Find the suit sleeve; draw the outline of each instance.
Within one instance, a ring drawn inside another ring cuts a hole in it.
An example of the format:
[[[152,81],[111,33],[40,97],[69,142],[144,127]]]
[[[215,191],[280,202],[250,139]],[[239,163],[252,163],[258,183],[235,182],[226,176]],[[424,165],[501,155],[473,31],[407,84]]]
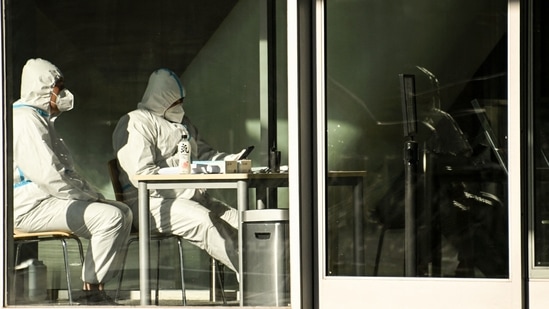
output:
[[[54,130],[53,126],[36,112],[30,110],[18,112],[14,116],[14,127],[13,131],[14,149],[13,148],[14,161],[23,174],[25,178],[37,185],[40,189],[57,198],[94,201],[101,197],[99,193],[93,191],[88,183],[73,170],[71,166],[66,166],[63,162],[71,161],[69,152],[64,147],[60,148],[61,152],[54,148],[57,142],[62,144],[62,140],[58,140],[51,134],[50,130]]]

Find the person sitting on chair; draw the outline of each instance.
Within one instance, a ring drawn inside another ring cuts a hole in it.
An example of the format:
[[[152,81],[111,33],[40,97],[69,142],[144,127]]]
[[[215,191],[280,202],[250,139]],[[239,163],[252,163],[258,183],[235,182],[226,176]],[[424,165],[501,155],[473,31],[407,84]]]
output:
[[[197,130],[185,113],[182,105],[185,97],[185,92],[180,80],[175,73],[167,69],[158,69],[152,73],[142,99],[136,109],[121,117],[113,133],[113,147],[121,169],[120,179],[124,192],[124,200],[138,215],[138,200],[137,181],[132,178],[133,175],[157,174],[160,168],[178,167],[177,146],[183,135],[187,135],[191,145],[191,159],[196,160],[236,160],[245,150],[235,154],[229,154],[215,150],[202,139]],[[202,189],[190,189],[166,190],[151,190],[150,197],[151,229],[155,232],[177,234],[205,251],[211,256],[237,273],[238,262],[237,243],[238,211],[224,203],[211,197]],[[134,218],[134,226],[138,225],[137,214]]]
[[[86,305],[111,305],[116,304],[104,292],[104,284],[118,273],[122,264],[123,255],[129,235],[133,216],[129,207],[121,202],[106,200],[97,192],[75,171],[71,156],[62,139],[58,137],[53,123],[60,114],[73,108],[73,95],[65,88],[63,75],[55,65],[43,59],[29,59],[22,70],[21,97],[13,106],[14,228],[24,232],[37,232],[57,230],[71,232],[79,237],[90,239],[82,270],[83,296],[76,301]]]

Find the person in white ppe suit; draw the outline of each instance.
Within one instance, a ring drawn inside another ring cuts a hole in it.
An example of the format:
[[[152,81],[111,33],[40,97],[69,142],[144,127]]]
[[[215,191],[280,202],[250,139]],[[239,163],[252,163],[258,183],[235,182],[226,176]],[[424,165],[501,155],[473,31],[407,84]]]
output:
[[[123,255],[131,228],[132,220],[132,213],[128,206],[119,202],[105,200],[101,194],[95,191],[91,187],[74,169],[71,156],[62,139],[58,137],[54,125],[55,120],[61,113],[72,109],[74,102],[72,94],[65,88],[63,75],[55,65],[43,59],[29,59],[22,69],[21,98],[13,104],[14,229],[26,232],[36,232],[56,230],[70,231],[80,237],[89,239],[89,245],[86,253],[82,271],[83,289],[82,296],[76,301],[91,305],[105,305],[116,304],[103,292],[104,284],[116,275],[121,268]]]
[[[229,154],[215,150],[204,141],[184,111],[182,104],[185,97],[185,91],[177,75],[168,69],[158,69],[152,73],[141,101],[134,110],[121,117],[113,133],[113,147],[121,169],[120,180],[124,190],[124,201],[134,210],[134,225],[138,227],[138,199],[137,184],[132,175],[158,174],[159,169],[178,166],[177,146],[183,134],[187,135],[191,144],[191,160],[236,160],[244,151],[237,154]],[[237,273],[238,258],[237,243],[238,211],[224,203],[209,196],[205,190],[180,189],[178,190],[151,190],[150,197],[151,227],[152,231],[179,235],[205,251],[211,256]]]

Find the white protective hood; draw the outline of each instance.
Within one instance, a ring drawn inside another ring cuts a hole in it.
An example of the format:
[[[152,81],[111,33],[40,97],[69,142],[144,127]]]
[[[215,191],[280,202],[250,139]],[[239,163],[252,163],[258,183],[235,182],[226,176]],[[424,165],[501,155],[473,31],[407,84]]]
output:
[[[158,69],[151,74],[146,90],[140,103],[138,103],[137,108],[149,110],[156,115],[164,118],[164,114],[171,105],[178,100],[185,97],[185,91],[177,75],[169,69]]]
[[[25,105],[29,105],[40,109],[49,112],[50,101],[51,93],[56,81],[63,76],[60,70],[54,65],[48,61],[43,59],[38,58],[36,59],[29,59],[23,68],[21,80],[21,84],[20,101],[24,102]]]

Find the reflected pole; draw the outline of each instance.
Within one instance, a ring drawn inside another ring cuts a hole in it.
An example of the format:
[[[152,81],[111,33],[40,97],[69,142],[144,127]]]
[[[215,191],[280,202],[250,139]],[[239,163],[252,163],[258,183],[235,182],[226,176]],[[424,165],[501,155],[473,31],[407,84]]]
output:
[[[406,141],[404,146],[405,180],[405,262],[405,275],[409,277],[413,277],[417,275],[417,257],[416,253],[417,243],[416,239],[417,231],[416,220],[417,198],[417,194],[416,190],[417,186],[418,147],[418,143],[412,140]]]
[[[418,154],[418,144],[413,140],[417,132],[417,119],[415,93],[415,75],[399,74],[401,90],[401,96],[403,116],[404,136],[404,152],[403,150],[405,181],[404,185],[405,193],[405,268],[405,276],[414,278],[417,274],[417,243],[416,241],[417,231],[416,222],[417,196],[416,192],[417,184]]]

